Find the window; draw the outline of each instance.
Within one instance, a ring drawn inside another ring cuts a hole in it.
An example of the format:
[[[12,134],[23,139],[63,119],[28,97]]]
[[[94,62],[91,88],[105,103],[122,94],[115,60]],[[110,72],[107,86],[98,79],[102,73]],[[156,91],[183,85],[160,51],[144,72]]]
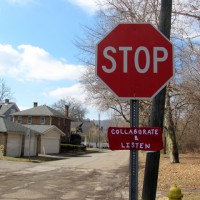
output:
[[[27,124],[32,124],[32,116],[27,116]]]
[[[18,120],[17,118],[19,124],[23,123],[22,122],[22,116],[18,116]]]
[[[45,116],[40,116],[40,124],[45,124]]]

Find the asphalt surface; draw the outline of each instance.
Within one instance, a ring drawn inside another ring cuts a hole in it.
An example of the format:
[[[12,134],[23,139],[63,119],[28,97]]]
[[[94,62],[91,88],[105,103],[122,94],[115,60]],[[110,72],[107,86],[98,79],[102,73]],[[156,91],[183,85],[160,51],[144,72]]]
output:
[[[86,154],[74,157],[60,157],[62,160],[51,161],[40,163],[20,162],[0,160],[0,200],[22,200],[37,199],[56,200],[60,199],[65,200],[71,200],[75,199],[82,200],[101,200],[112,199],[116,200],[121,199],[128,199],[128,187],[127,183],[129,166],[129,151],[112,151],[106,150],[99,153]]]

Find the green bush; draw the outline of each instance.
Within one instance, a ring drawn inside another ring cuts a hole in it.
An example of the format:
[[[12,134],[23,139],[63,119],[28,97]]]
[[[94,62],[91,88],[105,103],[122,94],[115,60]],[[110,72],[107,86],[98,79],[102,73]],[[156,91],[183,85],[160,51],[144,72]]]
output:
[[[71,135],[71,139],[70,143],[76,145],[80,145],[81,143],[81,136],[78,134],[73,134]]]
[[[79,145],[65,144],[61,144],[61,153],[64,153],[72,151],[74,152],[77,151],[77,152],[80,151],[86,151],[86,146],[84,145]]]

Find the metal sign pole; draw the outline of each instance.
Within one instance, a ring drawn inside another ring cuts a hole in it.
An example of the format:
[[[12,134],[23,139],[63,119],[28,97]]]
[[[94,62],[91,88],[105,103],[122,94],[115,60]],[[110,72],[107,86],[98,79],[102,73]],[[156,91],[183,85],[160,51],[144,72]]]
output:
[[[138,151],[136,150],[130,150],[130,162],[129,187],[129,200],[138,200]],[[139,100],[131,100],[130,103],[130,126],[133,127],[138,127],[139,125]]]

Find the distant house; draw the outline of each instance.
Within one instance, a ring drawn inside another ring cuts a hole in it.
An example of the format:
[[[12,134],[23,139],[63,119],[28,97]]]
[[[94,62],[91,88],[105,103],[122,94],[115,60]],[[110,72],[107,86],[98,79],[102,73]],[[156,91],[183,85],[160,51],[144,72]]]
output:
[[[4,103],[0,103],[0,115],[5,117],[7,119],[11,121],[14,119],[12,119],[12,115],[15,111],[16,112],[20,111],[17,105],[13,102],[9,102],[9,99],[5,99],[5,102]]]
[[[84,120],[86,121],[78,122],[72,122],[71,125],[71,132],[80,134],[82,138],[82,144],[83,144],[89,147],[94,147],[107,148],[109,147],[108,142],[107,136],[107,132],[108,131],[104,132],[104,127],[102,126],[101,125],[99,129],[99,123],[98,121]],[[105,129],[106,131],[107,129],[107,123],[104,123]]]
[[[54,109],[50,107],[45,105],[39,106],[38,107],[37,102],[34,102],[33,108],[32,108],[25,110],[19,112],[13,113],[13,120],[16,124],[17,123],[24,125],[38,125],[38,127],[41,126],[40,128],[42,128],[42,126],[47,125],[49,126],[49,128],[54,125],[55,126],[63,133],[66,135],[64,137],[62,133],[61,135],[63,136],[61,138],[62,142],[69,142],[70,136],[70,126],[71,120],[68,116],[68,108],[66,105],[65,110],[65,114],[62,114],[61,112]]]
[[[100,139],[100,146],[101,148],[108,147],[108,145],[106,141],[105,136],[102,132],[102,129],[99,129],[99,127],[94,121],[86,120],[88,121],[78,122],[72,122],[71,125],[71,130],[72,134],[75,133],[77,133],[81,135],[82,139],[82,144],[83,144],[89,147],[99,147],[99,137]]]
[[[39,146],[38,145],[39,135],[36,131],[32,131],[29,129],[19,124],[14,123],[2,116],[0,116],[0,152],[5,156],[19,157],[26,156],[35,156],[38,154],[38,150]],[[32,137],[30,139],[30,137],[31,132],[32,133]]]

